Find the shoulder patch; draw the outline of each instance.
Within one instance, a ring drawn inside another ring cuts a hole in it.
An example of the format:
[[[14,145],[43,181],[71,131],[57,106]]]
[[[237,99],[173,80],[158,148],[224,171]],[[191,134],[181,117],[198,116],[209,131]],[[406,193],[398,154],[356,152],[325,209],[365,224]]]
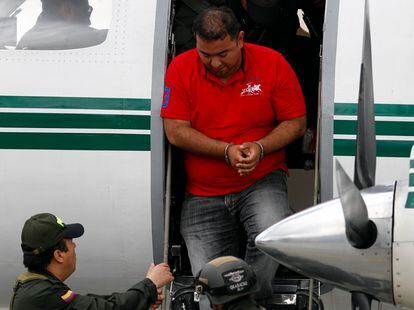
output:
[[[164,90],[164,94],[163,99],[162,108],[167,108],[168,106],[171,92],[171,88],[167,86],[165,86]]]
[[[70,290],[68,290],[65,294],[61,296],[61,298],[65,303],[69,303],[70,302],[75,298],[76,294],[77,293],[75,293]]]

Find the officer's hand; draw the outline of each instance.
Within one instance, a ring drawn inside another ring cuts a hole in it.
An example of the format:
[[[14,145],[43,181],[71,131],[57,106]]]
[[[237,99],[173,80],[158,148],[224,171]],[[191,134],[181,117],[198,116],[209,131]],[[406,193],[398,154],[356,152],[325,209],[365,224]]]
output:
[[[244,175],[250,174],[256,167],[259,162],[260,162],[261,150],[260,146],[258,144],[250,142],[247,142],[240,145],[240,150],[243,154],[242,158],[236,163],[236,168],[238,172],[241,176]]]
[[[146,277],[150,279],[156,286],[157,288],[161,288],[165,285],[171,282],[174,278],[167,263],[163,263],[156,265],[152,263],[149,268]]]

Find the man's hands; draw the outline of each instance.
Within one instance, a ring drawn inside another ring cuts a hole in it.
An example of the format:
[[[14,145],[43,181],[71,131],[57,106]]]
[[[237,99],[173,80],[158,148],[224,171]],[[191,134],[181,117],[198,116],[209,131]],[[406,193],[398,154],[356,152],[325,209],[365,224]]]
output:
[[[156,265],[152,263],[149,268],[146,277],[150,279],[156,286],[157,288],[161,288],[165,285],[171,282],[174,278],[167,263],[163,263]]]
[[[256,143],[250,142],[246,142],[237,146],[236,144],[228,146],[228,155],[231,166],[238,171],[239,175],[241,176],[250,174],[257,166],[261,159],[261,154],[262,148]]]

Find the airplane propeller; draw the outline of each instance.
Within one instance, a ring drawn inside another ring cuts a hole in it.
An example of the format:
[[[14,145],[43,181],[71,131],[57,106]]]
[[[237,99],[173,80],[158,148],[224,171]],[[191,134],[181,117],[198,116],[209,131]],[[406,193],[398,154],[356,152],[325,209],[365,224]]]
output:
[[[371,51],[371,43],[368,0],[365,1],[365,12],[363,54],[361,68],[358,107],[356,150],[354,176],[354,184],[350,179],[337,160],[336,165],[336,171],[337,185],[346,223],[346,235],[350,244],[356,248],[361,249],[367,249],[376,241],[376,228],[374,223],[368,219],[368,215],[367,208],[359,190],[370,187],[375,186],[376,158],[376,145],[375,122],[374,102]]]
[[[369,219],[366,205],[356,185],[351,180],[339,163],[339,161],[336,161],[336,176],[338,189],[345,220],[345,230],[348,241],[353,247],[360,249],[366,249],[370,247],[375,243],[377,236],[377,229],[375,224]],[[352,308],[356,310],[367,310],[371,309],[372,296],[362,292],[351,292],[352,300]]]
[[[375,185],[376,160],[376,145],[375,122],[371,47],[371,42],[368,0],[365,0],[365,7],[364,29],[363,46],[363,51],[360,75],[360,79],[358,105],[356,149],[354,172],[354,184],[350,179],[338,161],[336,161],[336,173],[337,185],[345,220],[345,229],[348,242],[354,247],[360,249],[367,249],[373,245],[377,238],[377,229],[375,224],[369,219],[368,214],[367,207],[359,191],[365,188],[371,187]],[[352,308],[362,310],[371,309],[372,296],[362,292],[351,292],[352,296]]]
[[[356,148],[354,180],[355,185],[360,189],[371,187],[375,185],[376,159],[376,145],[375,122],[374,102],[373,83],[371,45],[370,25],[369,14],[369,7],[368,0],[366,0],[365,5],[364,35],[363,44],[363,53],[361,66],[358,105],[358,114]]]
[[[346,231],[346,235],[349,243],[354,247],[360,249],[366,249],[373,245],[376,240],[377,234],[377,230],[375,224],[369,219],[366,205],[357,187],[350,179],[338,161],[336,163],[336,176],[339,195],[343,210],[345,219]]]

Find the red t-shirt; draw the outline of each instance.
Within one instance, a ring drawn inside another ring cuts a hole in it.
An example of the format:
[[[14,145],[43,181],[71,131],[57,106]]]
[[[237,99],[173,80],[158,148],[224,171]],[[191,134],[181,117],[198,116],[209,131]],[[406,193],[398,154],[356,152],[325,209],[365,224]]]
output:
[[[244,58],[242,68],[238,71],[225,83],[206,70],[195,48],[176,57],[169,66],[166,74],[164,99],[161,112],[161,117],[191,121],[191,127],[214,139],[237,144],[259,140],[273,130],[278,123],[305,115],[306,111],[301,89],[295,74],[285,59],[277,52],[265,47],[245,43],[243,48]],[[285,154],[283,149],[266,155],[251,174],[244,176],[240,176],[235,169],[226,164],[223,153],[223,160],[201,156],[187,152],[184,159],[188,180],[186,190],[193,194],[203,196],[217,196],[241,191],[257,181],[267,174],[279,168],[287,170],[284,160]]]

